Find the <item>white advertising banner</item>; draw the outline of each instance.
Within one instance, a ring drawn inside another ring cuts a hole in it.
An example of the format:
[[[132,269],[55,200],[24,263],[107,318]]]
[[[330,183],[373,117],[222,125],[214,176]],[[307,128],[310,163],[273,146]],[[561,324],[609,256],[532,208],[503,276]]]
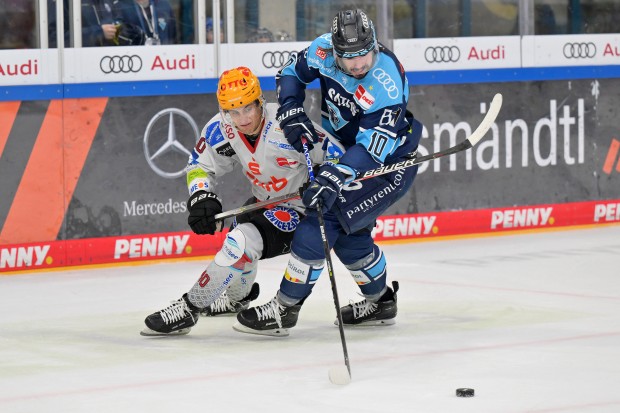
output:
[[[4,50],[0,51],[0,85],[5,86],[30,85],[43,85],[60,83],[58,54],[56,50],[30,49],[21,49],[19,50]]]
[[[521,48],[519,36],[501,36],[497,37],[472,37],[450,38],[406,39],[394,39],[394,52],[399,59],[406,71],[458,70],[475,69],[513,68],[521,66]]]
[[[310,42],[273,42],[262,43],[222,44],[218,55],[213,45],[181,45],[69,48],[64,49],[61,69],[58,49],[0,50],[0,86],[39,85],[67,83],[95,83],[160,80],[217,79],[220,71],[239,66],[248,66],[260,77],[271,77],[302,49],[308,46]],[[412,39],[395,39],[393,50],[407,71],[455,70],[600,65],[620,65],[620,34],[599,34],[591,35],[515,36]]]
[[[224,70],[235,67],[242,66],[247,66],[258,76],[275,76],[278,70],[286,64],[290,58],[300,51],[309,46],[310,42],[272,42],[270,43],[262,43],[222,45],[220,57],[220,69]]]
[[[524,36],[522,42],[523,67],[573,66],[608,65],[620,65],[620,34],[592,34],[590,35],[560,35],[538,36]]]
[[[210,78],[216,77],[214,61],[214,47],[210,45],[163,45],[159,46],[138,46],[65,49],[63,83],[86,83],[161,80]]]

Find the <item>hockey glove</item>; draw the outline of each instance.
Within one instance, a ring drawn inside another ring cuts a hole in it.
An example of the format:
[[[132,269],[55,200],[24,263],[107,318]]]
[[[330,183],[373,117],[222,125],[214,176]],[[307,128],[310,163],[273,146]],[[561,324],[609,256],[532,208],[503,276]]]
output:
[[[339,195],[344,183],[344,175],[331,163],[325,163],[320,168],[318,172],[315,176],[315,180],[311,182],[308,188],[303,191],[302,197],[302,201],[305,206],[311,208],[317,207],[318,201],[321,200],[323,208],[322,209],[323,212],[330,210]]]
[[[222,206],[220,201],[216,194],[201,190],[192,194],[187,203],[187,208],[189,212],[188,223],[192,230],[197,234],[213,234],[217,231],[221,230],[222,223],[215,220],[215,215],[222,212]]]
[[[308,149],[313,149],[313,143],[318,142],[317,134],[313,124],[307,116],[303,107],[292,104],[285,104],[278,109],[276,118],[287,140],[298,152],[303,153],[302,138],[305,136],[308,143]]]

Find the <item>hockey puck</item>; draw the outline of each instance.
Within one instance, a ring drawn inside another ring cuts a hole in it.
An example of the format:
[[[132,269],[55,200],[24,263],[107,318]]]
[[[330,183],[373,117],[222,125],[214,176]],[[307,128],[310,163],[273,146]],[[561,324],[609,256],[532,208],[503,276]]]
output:
[[[456,389],[456,396],[459,397],[473,397],[474,395],[474,389],[472,388],[460,388]]]

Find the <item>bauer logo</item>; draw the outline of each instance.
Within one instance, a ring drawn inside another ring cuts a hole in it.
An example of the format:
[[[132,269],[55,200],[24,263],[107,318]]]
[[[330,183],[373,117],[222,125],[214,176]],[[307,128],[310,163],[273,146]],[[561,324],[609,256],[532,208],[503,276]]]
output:
[[[164,257],[183,254],[187,243],[189,239],[189,235],[164,236],[143,238],[123,239],[117,239],[115,244],[114,255],[114,260],[127,259],[132,259],[150,257]]]
[[[43,245],[39,246],[18,247],[8,248],[0,248],[0,269],[17,269],[27,267],[42,266],[44,263],[51,264],[52,258],[47,256],[50,249],[50,245]]]
[[[596,204],[594,210],[594,222],[597,223],[602,222],[600,223],[611,222],[616,222],[620,221],[620,203],[611,203],[609,204]]]
[[[553,211],[553,207],[546,207],[544,208],[528,208],[505,210],[501,210],[493,211],[491,217],[491,229],[498,229],[527,228],[540,227],[554,224],[555,220],[551,215]]]

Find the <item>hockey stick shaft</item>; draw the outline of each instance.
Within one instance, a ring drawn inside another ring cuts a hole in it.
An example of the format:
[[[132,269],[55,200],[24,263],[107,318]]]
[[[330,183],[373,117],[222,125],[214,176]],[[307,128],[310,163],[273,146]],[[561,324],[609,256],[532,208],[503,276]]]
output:
[[[477,144],[484,136],[488,131],[497,117],[502,105],[503,99],[501,94],[497,93],[494,97],[485,116],[482,121],[473,133],[465,140],[450,148],[427,155],[418,157],[416,152],[410,154],[410,159],[382,166],[365,172],[361,177],[355,180],[356,182],[372,178],[398,170],[407,168],[432,160],[454,154],[471,148]],[[301,191],[296,192],[284,195],[237,208],[229,211],[215,215],[215,220],[221,220],[239,215],[259,209],[274,206],[281,203],[292,201],[301,197]]]
[[[319,200],[317,207],[319,225],[324,251],[327,269],[331,285],[332,293],[336,311],[341,342],[343,350],[344,361],[350,378],[351,370],[345,336],[341,310],[335,277],[331,257],[330,249],[325,230],[325,223],[322,208],[322,201]]]
[[[326,234],[324,217],[322,209],[323,207],[322,200],[319,198],[317,205],[317,210],[320,233],[322,241],[326,263],[330,280],[333,298],[336,310],[339,330],[345,364],[350,380],[351,371],[342,318],[337,287],[332,264],[330,249]],[[315,180],[312,164],[306,139],[302,137],[302,143],[310,180],[311,182]]]

